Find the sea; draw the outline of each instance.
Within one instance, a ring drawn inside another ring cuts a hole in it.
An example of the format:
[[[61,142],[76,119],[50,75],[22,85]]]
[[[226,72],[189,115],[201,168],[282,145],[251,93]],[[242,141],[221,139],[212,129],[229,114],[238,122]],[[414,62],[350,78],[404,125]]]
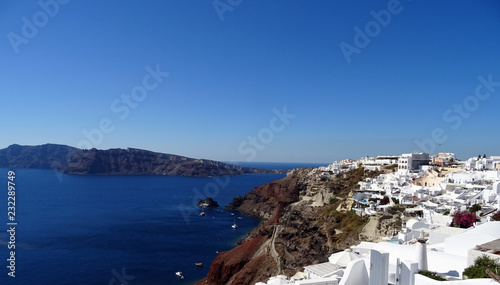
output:
[[[0,207],[0,284],[118,284],[132,285],[139,284],[192,284],[206,276],[212,261],[219,252],[230,250],[253,229],[258,225],[259,219],[223,209],[237,195],[243,196],[255,187],[282,178],[285,174],[260,174],[216,177],[144,176],[88,176],[66,175],[49,170],[27,169],[0,169],[0,174],[4,182],[2,200]],[[282,163],[230,162],[243,166],[273,169],[288,169],[326,165],[325,163]],[[207,197],[211,197],[222,206],[214,209],[201,209],[194,204]],[[175,272],[182,272],[184,279],[178,277]],[[9,197],[8,181],[12,187]],[[238,225],[237,229],[232,229],[233,222]],[[202,263],[201,268],[194,263]],[[204,210],[206,215],[199,215]]]

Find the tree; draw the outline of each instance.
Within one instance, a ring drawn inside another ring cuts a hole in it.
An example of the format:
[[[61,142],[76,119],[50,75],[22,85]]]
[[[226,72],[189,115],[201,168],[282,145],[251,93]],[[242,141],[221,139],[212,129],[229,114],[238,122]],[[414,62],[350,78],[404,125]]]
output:
[[[481,155],[479,154],[478,156],[478,160],[481,159]]]
[[[489,257],[485,255],[480,256],[474,260],[474,265],[468,267],[464,270],[463,274],[467,276],[467,277],[471,279],[480,278],[489,278],[491,277],[487,274],[486,270],[489,269],[493,272],[497,272],[500,266],[500,262]]]
[[[483,158],[486,158],[486,154],[483,154]]]
[[[481,210],[482,209],[481,205],[477,204],[472,205],[469,209],[470,214],[471,213],[475,213]]]
[[[475,223],[477,219],[476,214],[468,212],[469,211],[457,211],[453,216],[453,224],[458,227],[463,228],[467,228],[471,227]]]

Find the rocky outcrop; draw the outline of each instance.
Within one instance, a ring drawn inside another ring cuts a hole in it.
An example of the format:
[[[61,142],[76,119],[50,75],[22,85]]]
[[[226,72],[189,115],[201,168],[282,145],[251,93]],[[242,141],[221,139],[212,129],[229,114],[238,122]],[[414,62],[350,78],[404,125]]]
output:
[[[200,201],[197,205],[197,206],[205,208],[215,208],[219,207],[219,206],[218,202],[214,201],[211,197],[208,197],[208,198],[201,200]]]
[[[211,160],[190,158],[182,156],[154,152],[132,148],[122,149],[96,150],[98,149],[82,150],[62,145],[47,144],[38,146],[28,146],[12,145],[5,149],[0,150],[0,168],[30,168],[51,169],[68,174],[95,175],[165,175],[188,176],[202,176],[200,177],[265,173],[284,173],[284,171],[251,168],[234,165]]]
[[[394,235],[394,231],[401,229],[402,223],[401,215],[405,209],[404,207],[393,207],[389,208],[388,212],[380,212],[375,215],[371,217],[369,223],[364,227],[359,236],[360,240],[371,242],[381,242],[383,237],[390,236]]]
[[[236,197],[227,208],[266,219],[245,238],[241,245],[230,251],[219,254],[212,264],[208,276],[195,284],[253,284],[266,281],[271,276],[281,274],[292,276],[304,266],[327,261],[329,255],[359,242],[359,235],[369,219],[359,217],[350,211],[340,212],[336,210],[341,203],[345,203],[350,193],[361,179],[378,175],[379,173],[358,169],[328,181],[323,181],[312,168],[296,169],[288,173],[285,178],[257,187],[243,197]]]

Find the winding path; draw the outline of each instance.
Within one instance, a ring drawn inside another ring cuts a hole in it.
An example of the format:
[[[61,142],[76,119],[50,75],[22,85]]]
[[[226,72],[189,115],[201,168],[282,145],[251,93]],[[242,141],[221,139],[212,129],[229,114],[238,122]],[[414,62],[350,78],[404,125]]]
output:
[[[279,225],[275,225],[271,242],[271,247],[270,252],[272,257],[274,258],[277,265],[277,274],[278,276],[281,272],[282,271],[281,266],[281,260],[277,251],[276,252],[275,244],[278,234],[280,233],[283,228],[283,227]]]

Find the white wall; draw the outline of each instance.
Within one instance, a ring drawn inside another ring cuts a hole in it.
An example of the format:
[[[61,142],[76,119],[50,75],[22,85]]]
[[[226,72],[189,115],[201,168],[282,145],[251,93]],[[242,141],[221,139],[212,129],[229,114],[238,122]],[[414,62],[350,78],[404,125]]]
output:
[[[415,284],[413,285],[487,285],[485,284],[491,285],[495,283],[492,283],[492,279],[473,279],[465,280],[449,281],[443,282],[445,281],[439,281],[431,279],[425,276],[419,274],[415,274]]]
[[[467,262],[467,266],[470,266],[474,264],[475,259],[484,255],[485,255],[493,259],[499,260],[497,261],[500,262],[500,256],[498,255],[486,252],[479,251],[475,249],[471,249],[468,251]]]
[[[369,261],[366,259],[358,259],[351,262],[347,267],[344,273],[344,276],[338,285],[358,285],[369,284],[369,280],[368,271],[365,261]]]

